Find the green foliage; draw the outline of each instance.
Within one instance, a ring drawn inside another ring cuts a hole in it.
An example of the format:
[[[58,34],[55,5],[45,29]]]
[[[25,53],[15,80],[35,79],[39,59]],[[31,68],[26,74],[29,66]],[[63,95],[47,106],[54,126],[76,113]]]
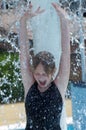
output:
[[[18,53],[11,53],[5,52],[1,52],[0,55],[0,103],[12,103],[22,101],[24,100],[24,90],[21,78],[20,67],[19,61],[19,57]]]

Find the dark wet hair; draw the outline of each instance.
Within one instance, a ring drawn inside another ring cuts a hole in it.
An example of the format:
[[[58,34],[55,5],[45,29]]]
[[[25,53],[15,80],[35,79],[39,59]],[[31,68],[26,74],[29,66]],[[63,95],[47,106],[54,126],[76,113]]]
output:
[[[55,67],[56,69],[55,65],[55,61],[54,57],[50,52],[42,51],[40,52],[34,56],[33,55],[32,62],[31,66],[33,73],[34,71],[39,64],[41,63],[43,65],[44,69],[44,70],[47,74],[51,74],[55,72]]]

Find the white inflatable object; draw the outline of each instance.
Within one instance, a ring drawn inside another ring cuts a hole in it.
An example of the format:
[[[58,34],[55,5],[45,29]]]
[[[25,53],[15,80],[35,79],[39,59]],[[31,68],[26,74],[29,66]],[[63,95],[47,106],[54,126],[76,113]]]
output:
[[[36,54],[41,51],[46,51],[51,52],[54,56],[57,69],[57,73],[58,72],[60,59],[61,55],[61,41],[60,20],[54,8],[51,4],[53,2],[57,2],[57,0],[31,0],[31,1],[33,5],[33,10],[36,10],[39,6],[43,9],[46,9],[44,10],[46,11],[41,14],[33,18],[31,21],[32,28],[33,32],[33,36],[34,50],[35,50],[34,53]]]

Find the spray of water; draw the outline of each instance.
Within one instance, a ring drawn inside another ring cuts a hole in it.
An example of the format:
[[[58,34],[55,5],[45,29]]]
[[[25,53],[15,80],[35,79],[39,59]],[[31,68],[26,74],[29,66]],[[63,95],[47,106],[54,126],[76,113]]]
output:
[[[10,79],[10,76],[9,72],[8,72],[4,74],[4,72],[0,72],[1,77],[0,78],[0,95],[2,95],[2,103],[9,103],[12,98],[12,88],[14,85],[14,89],[15,91],[18,86],[16,85],[18,84],[17,80],[18,78],[18,81],[21,81],[21,76],[19,75],[19,71],[15,71],[20,68],[19,63],[19,58],[18,60],[14,59],[14,61],[12,61],[11,63],[12,57],[12,53],[17,54],[19,54],[18,38],[19,32],[19,20],[20,18],[27,9],[29,2],[29,0],[7,0],[9,1],[4,0],[0,0],[0,45],[9,52],[8,53],[6,57],[6,53],[3,59],[0,58],[0,66],[4,66],[10,62],[11,61],[10,69],[13,69],[13,74],[10,74],[13,75],[13,83],[8,80],[8,76]],[[82,64],[83,71],[82,80],[86,80],[86,67],[85,69],[86,63],[86,57],[85,52],[84,39],[86,39],[86,1],[84,0],[59,0],[59,5],[63,8],[68,12],[68,17],[67,17],[70,23],[70,31],[71,41],[71,45],[77,44],[80,45],[79,48],[76,49],[74,53],[79,54],[81,54],[82,59],[82,63],[79,56],[76,56],[77,65],[76,66],[74,69],[73,74],[74,77],[77,76],[77,68],[79,68]],[[5,96],[7,92],[6,88],[7,84],[9,87],[10,93]],[[19,98],[17,101],[21,101],[23,99],[21,98]],[[12,102],[16,102],[15,97],[12,101]],[[4,90],[1,89],[4,84]],[[11,68],[12,64],[15,67]],[[6,46],[7,44],[8,48],[3,46]],[[73,61],[73,66],[75,66],[74,63]],[[21,97],[21,95],[19,95],[20,97]],[[1,67],[0,69],[1,71]]]

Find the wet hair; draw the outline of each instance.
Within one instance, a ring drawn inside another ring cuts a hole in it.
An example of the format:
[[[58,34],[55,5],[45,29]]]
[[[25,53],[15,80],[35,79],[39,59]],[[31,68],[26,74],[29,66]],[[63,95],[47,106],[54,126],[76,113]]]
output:
[[[33,73],[34,71],[39,64],[41,63],[43,66],[45,72],[49,75],[49,74],[53,74],[55,71],[55,67],[56,69],[55,64],[55,59],[53,55],[49,52],[43,51],[40,52],[34,56],[33,55],[32,61],[32,65],[31,66]]]

